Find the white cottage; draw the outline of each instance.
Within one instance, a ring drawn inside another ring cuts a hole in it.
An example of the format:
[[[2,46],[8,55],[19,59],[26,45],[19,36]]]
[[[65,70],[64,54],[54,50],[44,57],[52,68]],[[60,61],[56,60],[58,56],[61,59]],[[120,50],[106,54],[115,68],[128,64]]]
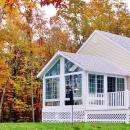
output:
[[[71,87],[73,89],[74,97],[74,105],[73,109],[74,109],[73,115],[74,121],[95,122],[125,122],[130,123],[130,91],[129,93],[130,85],[130,38],[125,37],[97,30],[93,32],[93,33],[77,52],[78,53],[57,52],[53,57],[41,71],[37,77],[43,79],[43,102],[42,117],[42,121],[55,122],[67,122],[71,121],[72,116],[71,107],[69,99],[69,93]]]

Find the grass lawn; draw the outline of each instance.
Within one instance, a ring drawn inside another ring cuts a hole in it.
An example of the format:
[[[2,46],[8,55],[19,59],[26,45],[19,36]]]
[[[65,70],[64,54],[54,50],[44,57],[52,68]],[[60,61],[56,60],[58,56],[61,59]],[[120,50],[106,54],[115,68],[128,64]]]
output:
[[[0,130],[130,130],[130,125],[126,124],[104,124],[88,123],[74,123],[73,128],[72,125],[69,123],[0,123]]]

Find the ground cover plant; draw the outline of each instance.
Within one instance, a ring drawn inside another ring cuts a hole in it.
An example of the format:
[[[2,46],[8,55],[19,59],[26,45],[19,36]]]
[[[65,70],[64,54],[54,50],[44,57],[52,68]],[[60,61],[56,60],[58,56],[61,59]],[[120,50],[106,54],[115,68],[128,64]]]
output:
[[[74,122],[73,127],[71,123],[1,123],[0,126],[0,130],[130,130],[130,125],[128,124],[109,124],[101,123],[103,124],[97,123],[75,123]]]

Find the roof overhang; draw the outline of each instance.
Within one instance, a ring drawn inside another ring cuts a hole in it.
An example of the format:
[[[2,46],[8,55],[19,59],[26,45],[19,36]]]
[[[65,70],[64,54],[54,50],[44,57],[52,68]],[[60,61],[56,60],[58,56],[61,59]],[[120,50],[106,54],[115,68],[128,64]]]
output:
[[[84,71],[89,72],[94,72],[102,74],[102,73],[105,74],[117,75],[124,76],[130,76],[130,74],[124,69],[123,69],[118,65],[112,62],[102,58],[98,57],[91,56],[78,54],[74,53],[71,53],[58,51],[51,59],[43,68],[39,73],[38,72],[37,78],[41,78],[44,74],[45,73],[46,73],[48,69],[52,67],[55,62],[56,64],[56,61],[61,57],[65,57],[63,58],[67,59],[79,67]]]
[[[45,72],[55,60],[56,60],[60,57],[63,57],[67,59],[72,62],[78,66],[82,69],[85,70],[85,67],[82,65],[78,63],[68,56],[67,56],[63,53],[60,51],[58,51],[51,59],[42,69],[42,70],[38,73],[37,78],[41,78]]]

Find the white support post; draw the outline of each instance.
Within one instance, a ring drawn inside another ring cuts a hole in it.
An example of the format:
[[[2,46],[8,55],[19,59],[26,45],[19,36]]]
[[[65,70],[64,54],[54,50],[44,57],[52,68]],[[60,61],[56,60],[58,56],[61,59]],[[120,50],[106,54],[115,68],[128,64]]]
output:
[[[105,105],[104,103],[105,107],[104,105],[105,109],[107,109],[108,105],[108,103],[107,99],[108,101],[107,96],[107,75],[104,75],[104,93]]]
[[[89,73],[85,72],[86,73],[85,75],[86,79],[85,80],[86,84],[85,82],[86,86],[86,93],[84,98],[86,99],[85,103],[86,101],[86,109],[89,109],[89,92],[88,79],[88,74]]]
[[[86,102],[88,98],[86,97],[88,96],[87,91],[87,86],[88,88],[87,83],[87,72],[83,71],[82,76],[82,94],[83,106],[84,106],[86,107],[86,103],[88,102]]]
[[[85,110],[87,109],[88,105],[88,75],[86,71],[83,71],[82,78],[82,94],[83,106],[85,106]],[[85,122],[87,122],[87,117],[86,110],[85,113]]]
[[[65,62],[64,64],[64,59],[62,56],[60,59],[60,106],[64,107],[65,105],[65,81],[64,72],[64,68],[65,64],[64,66]]]
[[[128,81],[127,83],[128,79],[126,77],[125,80],[125,90],[124,101],[126,109],[129,109],[129,96],[128,85]]]

